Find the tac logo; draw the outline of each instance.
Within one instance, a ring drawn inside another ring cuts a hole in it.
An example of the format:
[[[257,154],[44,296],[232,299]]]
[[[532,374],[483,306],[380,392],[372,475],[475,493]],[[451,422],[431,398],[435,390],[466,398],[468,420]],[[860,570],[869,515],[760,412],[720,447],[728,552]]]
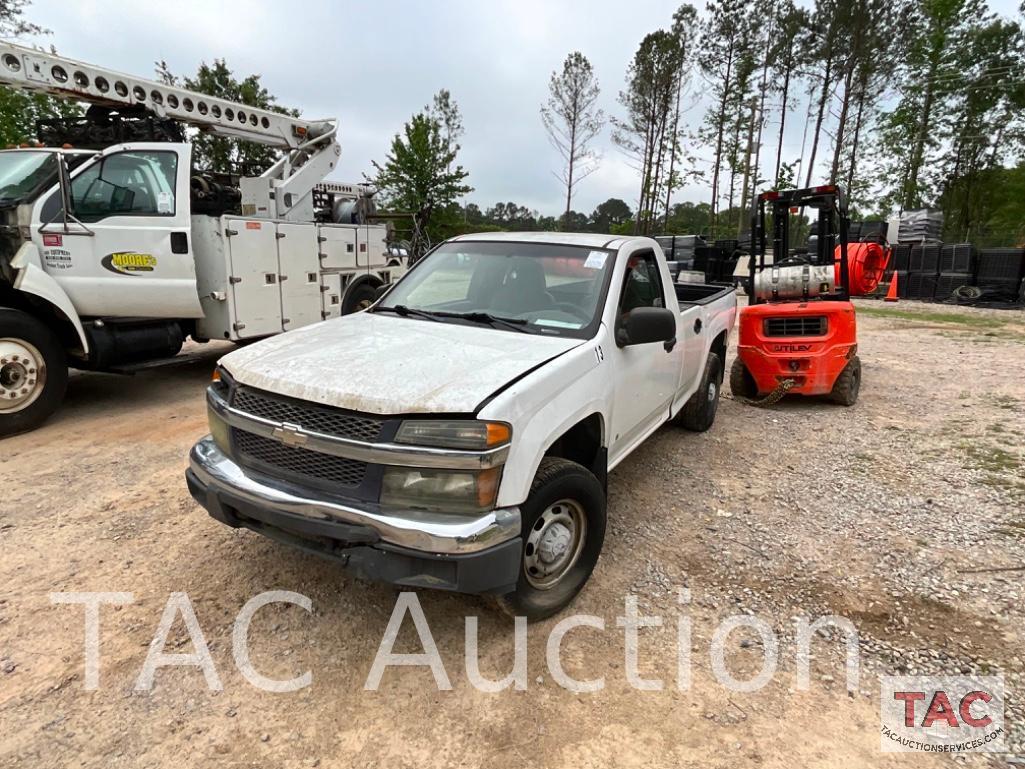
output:
[[[1004,689],[1002,676],[882,676],[881,681],[881,747],[884,752],[999,752],[1004,751]]]

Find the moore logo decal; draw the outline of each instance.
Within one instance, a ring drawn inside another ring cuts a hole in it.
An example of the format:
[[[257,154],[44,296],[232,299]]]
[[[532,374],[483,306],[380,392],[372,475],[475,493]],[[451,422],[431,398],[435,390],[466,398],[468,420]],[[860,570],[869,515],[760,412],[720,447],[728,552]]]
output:
[[[102,258],[101,264],[105,269],[118,274],[131,274],[139,272],[152,272],[157,264],[157,259],[149,254],[130,252],[115,252]]]

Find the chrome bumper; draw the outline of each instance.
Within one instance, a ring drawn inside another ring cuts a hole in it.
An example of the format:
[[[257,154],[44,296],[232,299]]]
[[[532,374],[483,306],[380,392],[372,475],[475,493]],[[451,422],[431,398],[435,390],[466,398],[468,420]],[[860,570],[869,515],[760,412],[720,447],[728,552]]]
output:
[[[416,511],[386,511],[368,503],[359,508],[288,491],[254,480],[217,447],[211,437],[207,436],[199,441],[190,451],[190,469],[195,478],[212,494],[229,499],[236,499],[265,510],[318,521],[364,526],[374,530],[383,542],[426,553],[449,554],[462,554],[479,552],[520,536],[520,508],[503,508],[474,516]]]

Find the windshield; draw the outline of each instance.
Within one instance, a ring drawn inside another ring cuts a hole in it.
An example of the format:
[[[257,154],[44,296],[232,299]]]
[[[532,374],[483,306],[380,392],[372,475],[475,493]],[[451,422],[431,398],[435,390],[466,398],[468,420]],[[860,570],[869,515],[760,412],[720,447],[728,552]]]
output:
[[[598,320],[596,316],[613,263],[610,251],[585,247],[514,242],[456,242],[443,245],[429,255],[398,283],[375,308],[374,312],[391,311],[423,317],[436,313],[435,318],[448,319],[469,315],[468,321],[493,324],[496,328],[581,337]],[[516,322],[502,324],[502,320]]]
[[[55,152],[15,151],[0,152],[0,205],[4,204],[8,205],[30,201],[43,191],[58,181],[58,166]]]

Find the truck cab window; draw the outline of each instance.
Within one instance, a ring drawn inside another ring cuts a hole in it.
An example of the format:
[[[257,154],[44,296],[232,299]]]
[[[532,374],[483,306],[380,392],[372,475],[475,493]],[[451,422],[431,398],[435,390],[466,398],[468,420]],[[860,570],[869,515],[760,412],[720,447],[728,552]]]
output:
[[[154,152],[124,152],[111,155],[87,168],[71,181],[71,197],[74,214],[84,222],[94,222],[110,216],[172,216],[175,212],[175,184],[177,157],[175,153],[158,151]]]
[[[628,258],[620,302],[620,318],[637,307],[665,307],[662,284],[654,254],[651,251],[632,255]]]

